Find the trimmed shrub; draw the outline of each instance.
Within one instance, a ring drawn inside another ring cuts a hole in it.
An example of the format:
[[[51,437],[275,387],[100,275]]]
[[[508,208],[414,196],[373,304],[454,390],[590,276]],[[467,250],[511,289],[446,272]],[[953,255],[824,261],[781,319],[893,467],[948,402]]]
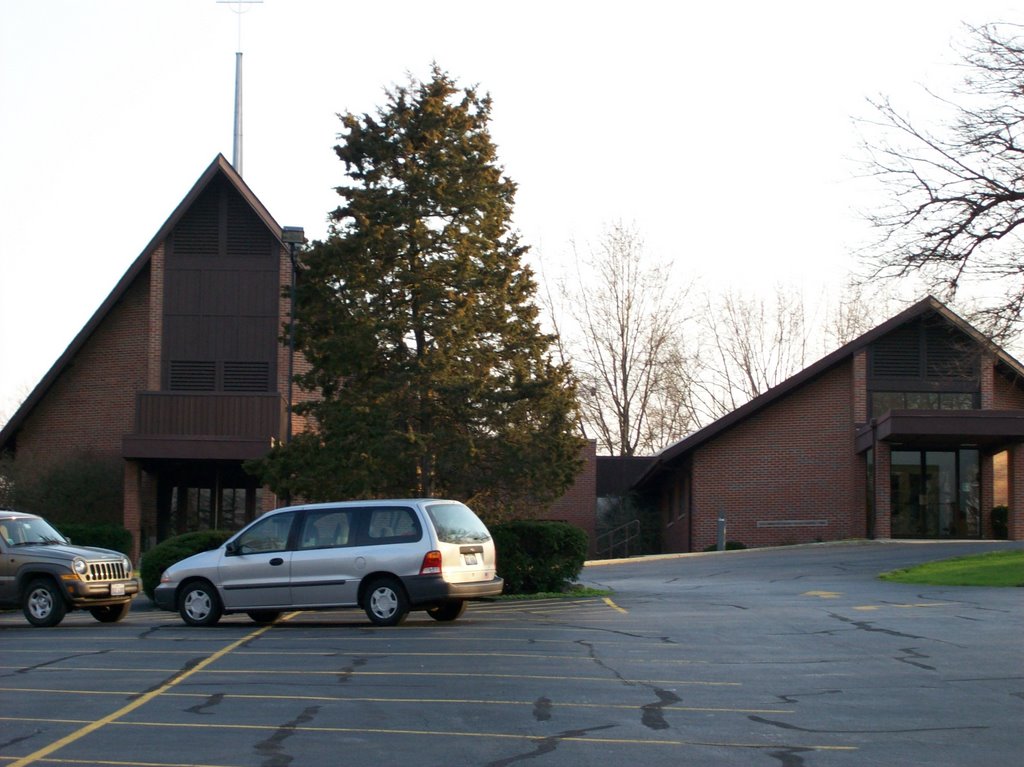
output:
[[[131,534],[123,527],[106,524],[66,523],[55,525],[61,533],[76,545],[110,549],[127,555],[131,554],[132,542]]]
[[[182,534],[166,540],[157,545],[143,555],[140,568],[144,591],[152,600],[155,589],[164,570],[171,565],[197,553],[216,549],[235,533],[231,531],[217,530],[208,530]]]
[[[491,527],[497,553],[498,574],[505,579],[505,593],[531,593],[560,591],[581,572],[588,549],[588,539],[585,532],[567,523],[550,521],[518,520]]]
[[[725,550],[729,551],[734,550],[744,550],[748,547],[743,543],[739,541],[726,541]],[[717,550],[717,543],[708,546],[703,549],[704,552],[713,552]]]

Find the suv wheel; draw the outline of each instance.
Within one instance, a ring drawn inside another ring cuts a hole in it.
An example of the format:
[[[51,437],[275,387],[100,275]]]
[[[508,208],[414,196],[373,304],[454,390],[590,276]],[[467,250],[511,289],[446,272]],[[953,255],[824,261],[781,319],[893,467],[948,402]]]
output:
[[[366,592],[364,609],[370,621],[379,626],[396,626],[404,621],[409,611],[409,602],[404,590],[400,583],[392,578],[377,578],[369,585]]]
[[[33,625],[39,627],[50,627],[58,625],[66,614],[67,608],[63,596],[53,581],[47,578],[41,578],[31,581],[26,589],[23,605],[23,612],[27,620]]]
[[[97,621],[105,623],[113,623],[118,622],[127,616],[130,610],[131,602],[125,602],[119,604],[107,606],[95,607],[89,610],[91,614]]]
[[[180,595],[179,606],[180,604],[179,614],[187,625],[204,627],[215,625],[221,617],[222,610],[216,590],[208,583],[199,581],[187,585]]]

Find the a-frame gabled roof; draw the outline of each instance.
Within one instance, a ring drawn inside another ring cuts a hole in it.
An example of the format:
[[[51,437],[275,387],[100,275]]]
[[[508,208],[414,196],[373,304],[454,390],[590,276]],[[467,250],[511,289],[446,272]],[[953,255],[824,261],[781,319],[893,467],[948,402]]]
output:
[[[27,417],[47,392],[138,277],[148,266],[156,249],[169,235],[185,214],[215,178],[222,175],[248,204],[277,240],[281,241],[282,229],[236,171],[222,154],[218,154],[113,289],[90,319],[25,400],[0,432],[0,452],[9,449],[10,443]]]
[[[853,357],[857,352],[906,323],[930,313],[936,314],[967,335],[997,359],[1010,373],[1024,379],[1024,366],[935,297],[928,296],[783,382],[712,423],[662,450],[634,486],[639,488],[667,466],[691,451],[751,417],[772,404]]]

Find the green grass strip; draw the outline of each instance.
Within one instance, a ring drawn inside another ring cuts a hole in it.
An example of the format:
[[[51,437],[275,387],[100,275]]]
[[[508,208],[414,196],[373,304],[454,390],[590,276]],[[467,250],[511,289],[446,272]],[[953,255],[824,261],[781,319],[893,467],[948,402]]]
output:
[[[884,580],[901,583],[958,586],[1002,587],[1017,587],[1024,586],[1024,551],[1015,550],[994,552],[972,556],[968,556],[928,563],[916,567],[892,571],[879,576]]]

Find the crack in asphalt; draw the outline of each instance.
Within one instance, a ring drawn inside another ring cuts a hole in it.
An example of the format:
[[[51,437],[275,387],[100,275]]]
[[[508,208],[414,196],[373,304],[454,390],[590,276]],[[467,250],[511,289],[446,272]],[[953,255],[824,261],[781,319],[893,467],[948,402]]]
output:
[[[814,734],[902,734],[932,732],[950,732],[983,731],[989,730],[990,726],[982,725],[971,725],[965,726],[918,728],[892,729],[835,730],[829,730],[806,728],[750,714],[747,719],[756,723],[764,724],[786,730]]]
[[[358,657],[353,659],[352,663],[348,666],[342,668],[339,672],[337,680],[339,684],[344,684],[350,681],[356,670],[364,666],[368,663],[368,659],[363,657]]]
[[[900,648],[900,651],[907,654],[903,656],[894,656],[895,661],[906,663],[913,666],[927,670],[936,671],[937,667],[923,663],[915,662],[915,659],[928,659],[931,657],[920,652],[915,648]]]
[[[805,764],[805,760],[800,754],[816,751],[812,748],[791,747],[786,749],[765,752],[770,756],[778,760],[783,767],[801,767]]]
[[[654,636],[601,627],[589,626],[558,622],[546,621],[550,625],[554,625],[566,628],[610,634],[618,636],[622,636],[634,639],[656,640],[663,644],[675,645],[679,643],[668,636]]]
[[[203,715],[209,715],[212,713],[204,710],[218,706],[225,698],[225,693],[216,693],[211,695],[207,698],[206,702],[192,706],[186,709],[187,712]]]
[[[4,741],[0,741],[0,749],[5,749],[16,744],[30,740],[36,736],[45,732],[41,729],[37,728],[35,730],[23,736]]]
[[[209,656],[198,656],[188,660],[176,671],[167,676],[164,680],[159,681],[149,687],[144,689],[138,693],[129,696],[129,700],[135,700],[167,685],[190,671],[197,665],[205,660]]]
[[[545,696],[543,696],[534,701],[533,714],[535,721],[547,721],[551,719],[551,713],[553,708],[551,700]]]
[[[653,690],[660,700],[656,703],[648,703],[641,707],[642,713],[642,724],[646,726],[650,729],[657,730],[669,729],[670,727],[663,715],[662,709],[666,706],[681,702],[681,698],[673,692],[654,687]]]
[[[815,697],[823,695],[829,695],[842,694],[844,691],[837,689],[830,689],[812,693],[802,693],[783,695],[775,695],[782,702],[788,704],[798,704],[803,698]]]
[[[98,656],[108,654],[111,650],[105,649],[95,651],[76,653],[60,657],[34,665],[16,669],[13,674],[23,674],[64,662],[64,661],[87,657]],[[9,673],[2,676],[10,676],[11,674]]]
[[[927,640],[928,638],[923,636],[908,634],[894,630],[876,627],[872,621],[859,621],[834,613],[828,613],[830,617],[853,626],[853,627],[867,632],[876,633],[880,633],[895,637],[922,640]]]
[[[294,719],[278,727],[277,731],[271,736],[255,745],[255,750],[262,758],[261,767],[286,767],[292,763],[294,757],[284,752],[284,742],[294,734],[297,727],[307,724],[314,719],[320,710],[320,706],[311,706],[306,708]]]
[[[576,643],[587,649],[590,659],[600,667],[612,673],[620,682],[630,687],[643,687],[651,690],[658,696],[658,701],[641,706],[641,723],[648,728],[657,730],[668,729],[671,727],[664,718],[662,710],[665,706],[681,702],[681,698],[674,693],[647,683],[632,681],[627,679],[619,672],[597,656],[595,647],[590,643],[584,640],[577,640]]]
[[[930,637],[910,634],[890,629],[876,627],[873,621],[858,621],[829,611],[828,615],[837,620],[850,625],[859,630],[874,633],[882,633],[893,637],[927,641],[951,646],[960,649],[964,649],[964,645],[954,643],[941,639]],[[819,633],[827,634],[832,633],[828,631],[823,631]]]
[[[539,738],[536,748],[532,751],[515,755],[487,763],[484,767],[506,767],[517,762],[540,757],[555,751],[562,740],[566,738],[582,738],[589,733],[614,728],[615,724],[607,724],[583,729],[567,730],[555,735]],[[271,767],[269,764],[263,767]]]

